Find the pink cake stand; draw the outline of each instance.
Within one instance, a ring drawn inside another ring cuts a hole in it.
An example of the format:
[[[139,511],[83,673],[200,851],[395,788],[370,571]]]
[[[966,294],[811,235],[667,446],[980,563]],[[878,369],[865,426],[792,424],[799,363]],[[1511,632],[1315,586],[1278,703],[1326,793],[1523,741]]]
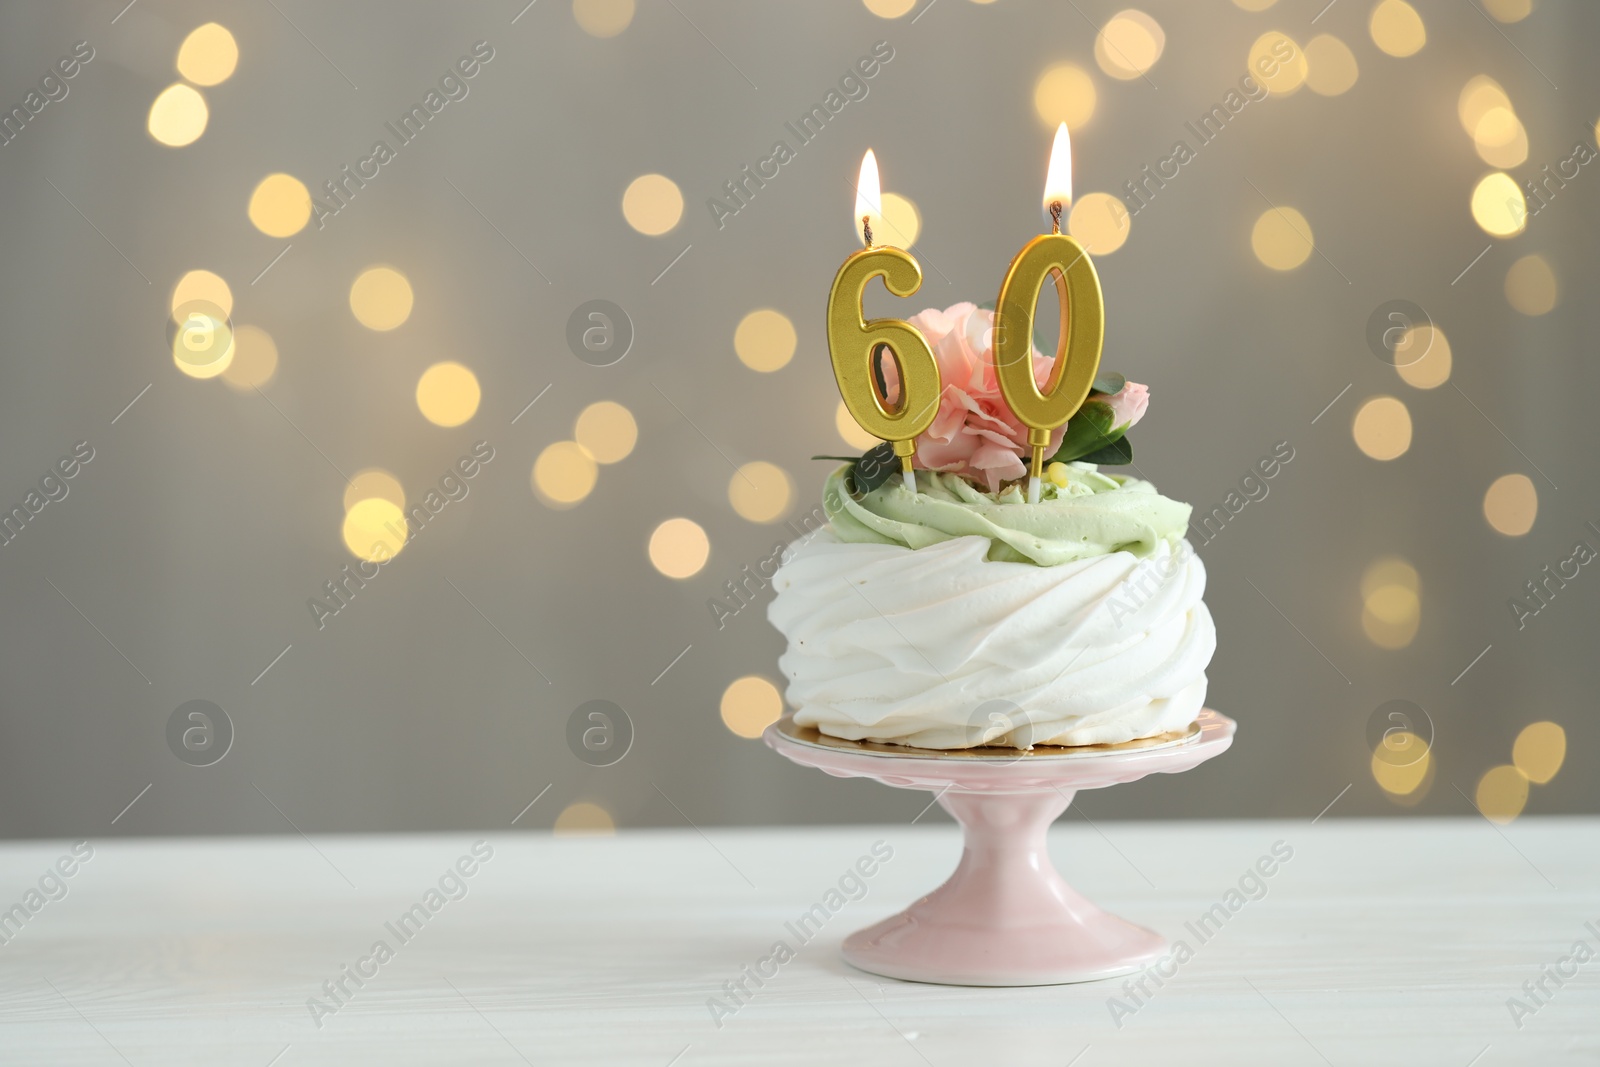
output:
[[[1099,909],[1059,877],[1049,859],[1046,838],[1049,825],[1067,808],[1076,792],[1137,780],[1149,774],[1184,772],[1228,749],[1235,731],[1235,722],[1207,708],[1181,739],[1078,749],[1038,749],[1025,753],[987,749],[964,753],[942,753],[826,738],[786,717],[768,727],[762,739],[784,757],[838,777],[865,777],[899,788],[931,791],[964,830],[964,851],[957,869],[944,884],[893,917],[848,936],[842,950],[847,961],[861,970],[893,978],[952,985],[1017,986],[1069,983],[1113,977],[1143,969],[1168,951],[1166,938]]]

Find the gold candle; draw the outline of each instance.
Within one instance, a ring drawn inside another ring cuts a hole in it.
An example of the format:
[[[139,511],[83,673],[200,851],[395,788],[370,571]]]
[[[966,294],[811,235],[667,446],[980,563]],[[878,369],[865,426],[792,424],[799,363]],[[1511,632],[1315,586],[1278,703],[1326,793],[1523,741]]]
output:
[[[1089,396],[1100,362],[1104,333],[1103,293],[1092,261],[1077,240],[1060,232],[1061,214],[1071,203],[1071,154],[1068,128],[1062,122],[1056,134],[1047,175],[1044,202],[1053,219],[1053,232],[1033,238],[1017,255],[1004,278],[996,304],[994,327],[994,351],[998,382],[1005,399],[1019,421],[1028,426],[1031,451],[1027,500],[1038,503],[1044,454],[1053,430],[1067,423]],[[1054,367],[1043,390],[1035,381],[1031,356],[1035,307],[1047,277],[1053,277],[1060,307],[1061,324]]]
[[[827,315],[828,343],[837,384],[846,409],[867,433],[891,443],[902,464],[903,483],[910,492],[917,492],[912,466],[916,437],[929,427],[937,413],[941,386],[937,363],[923,334],[906,321],[888,318],[864,320],[863,290],[874,277],[882,277],[888,292],[904,298],[917,292],[923,280],[919,263],[908,252],[894,247],[872,247],[873,221],[881,221],[879,182],[875,156],[869,149],[863,160],[857,191],[855,214],[865,247],[851,254],[839,270],[829,295]],[[873,363],[880,349],[888,349],[898,369],[899,391],[892,407],[874,382]]]

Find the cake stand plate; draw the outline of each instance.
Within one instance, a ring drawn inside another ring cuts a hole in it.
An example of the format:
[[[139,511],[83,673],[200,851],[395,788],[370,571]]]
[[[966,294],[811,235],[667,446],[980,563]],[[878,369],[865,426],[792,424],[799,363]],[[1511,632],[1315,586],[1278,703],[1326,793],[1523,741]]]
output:
[[[1143,969],[1168,951],[1166,938],[1104,911],[1080,895],[1055,872],[1047,852],[1048,826],[1067,808],[1076,792],[1137,780],[1151,773],[1182,773],[1228,749],[1237,724],[1207,708],[1184,735],[1120,745],[1037,749],[1026,752],[990,749],[945,753],[829,738],[786,717],[768,727],[762,739],[785,758],[839,777],[865,777],[899,788],[930,791],[963,828],[964,851],[957,869],[945,883],[898,914],[849,936],[842,949],[846,960],[859,969],[887,977],[940,984],[1001,987],[1070,983],[1114,977]]]

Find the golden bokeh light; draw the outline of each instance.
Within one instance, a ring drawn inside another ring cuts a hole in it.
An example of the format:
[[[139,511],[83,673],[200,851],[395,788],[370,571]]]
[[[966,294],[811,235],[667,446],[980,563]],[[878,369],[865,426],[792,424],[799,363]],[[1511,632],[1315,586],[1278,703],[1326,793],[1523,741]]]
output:
[[[699,524],[687,518],[678,517],[663,521],[654,529],[649,540],[647,551],[651,564],[662,574],[670,578],[683,579],[691,577],[704,568],[709,556],[710,546],[707,534]]]
[[[1530,478],[1520,473],[1502,475],[1491,484],[1484,495],[1483,510],[1486,521],[1496,531],[1506,536],[1522,536],[1530,531],[1537,517],[1538,505],[1537,489]]]
[[[1251,12],[1259,12],[1264,11],[1272,7],[1276,2],[1276,0],[1233,0],[1233,3],[1240,9]]]
[[[1053,130],[1064,121],[1070,129],[1077,129],[1091,119],[1095,110],[1097,98],[1095,86],[1089,74],[1074,64],[1059,64],[1048,69],[1036,81],[1033,98],[1037,115],[1047,127]]]
[[[1409,411],[1404,402],[1392,396],[1382,395],[1370,398],[1358,409],[1352,424],[1352,432],[1355,443],[1362,452],[1371,458],[1382,461],[1392,460],[1402,455],[1409,449],[1412,437],[1412,423]]]
[[[1548,313],[1556,306],[1558,299],[1558,285],[1553,269],[1541,255],[1533,254],[1519,258],[1509,270],[1505,280],[1505,293],[1508,301],[1514,309],[1528,316],[1538,316]]]
[[[1526,130],[1516,115],[1504,107],[1493,107],[1483,116],[1473,134],[1475,149],[1482,160],[1489,165],[1504,169],[1520,166],[1528,157],[1529,145]]]
[[[1371,597],[1377,590],[1386,586],[1397,586],[1414,593],[1420,593],[1420,577],[1414,566],[1408,561],[1398,556],[1385,556],[1373,561],[1363,573],[1360,589],[1363,599]]]
[[[920,213],[915,203],[904,195],[885,191],[880,194],[881,214],[880,218],[881,230],[875,237],[879,243],[909,250],[920,236],[921,220]]]
[[[233,296],[227,282],[218,275],[208,270],[197,269],[186,272],[179,280],[172,291],[170,305],[174,318],[182,313],[186,304],[196,301],[202,301],[213,306],[224,317],[232,316]]]
[[[836,408],[835,425],[840,437],[847,444],[863,452],[881,443],[881,440],[866,432],[850,414],[848,409],[841,399]]]
[[[613,401],[600,401],[589,405],[578,416],[575,426],[575,440],[601,464],[613,464],[625,459],[634,450],[638,437],[638,426],[630,410],[621,404]]]
[[[189,81],[199,86],[213,86],[227,80],[235,71],[239,56],[238,46],[231,32],[216,22],[211,22],[198,27],[187,36],[180,47],[177,58],[177,68],[180,74]]]
[[[1526,199],[1522,190],[1510,176],[1502,172],[1493,172],[1481,179],[1474,189],[1471,200],[1471,211],[1474,219],[1485,232],[1495,237],[1508,237],[1521,233],[1525,227],[1528,215]]]
[[[786,512],[793,496],[793,486],[786,472],[780,467],[764,461],[754,461],[740,466],[728,483],[728,497],[731,505],[740,516],[752,522],[763,523],[777,522]]]
[[[864,6],[873,14],[885,19],[892,19],[900,17],[908,13],[914,8],[916,0],[863,0]]]
[[[199,379],[208,379],[223,374],[228,368],[235,354],[235,346],[232,328],[226,320],[218,316],[215,309],[201,309],[201,305],[191,305],[183,321],[177,323],[172,346],[174,362],[178,369],[188,376]]]
[[[1271,269],[1282,271],[1292,270],[1305,262],[1314,250],[1314,238],[1310,225],[1301,213],[1292,208],[1279,207],[1267,210],[1257,219],[1251,234],[1252,249],[1260,262]]]
[[[584,31],[594,37],[603,39],[617,36],[629,27],[635,15],[635,0],[573,0],[572,9],[575,20]]]
[[[1547,784],[1556,776],[1564,762],[1566,751],[1566,736],[1562,727],[1555,722],[1542,721],[1529,724],[1520,731],[1513,745],[1513,763],[1522,774],[1535,784]]]
[[[622,199],[622,211],[629,225],[640,233],[651,236],[659,236],[672,230],[679,222],[683,214],[684,202],[680,189],[672,180],[662,175],[652,173],[638,176],[627,186]]]
[[[598,475],[598,466],[592,455],[575,441],[562,440],[547,446],[536,459],[532,474],[533,487],[543,502],[552,507],[560,509],[573,506],[585,499],[594,489]]]
[[[1385,736],[1380,745],[1384,746],[1372,754],[1369,767],[1376,783],[1388,794],[1401,797],[1408,796],[1418,791],[1431,776],[1432,756],[1426,741],[1409,731],[1400,730]]]
[[[1485,817],[1498,824],[1505,825],[1513,821],[1524,809],[1528,796],[1529,780],[1513,765],[1501,765],[1492,768],[1480,779],[1476,791],[1476,805]]]
[[[234,329],[234,354],[222,374],[225,384],[240,392],[249,392],[269,383],[275,374],[280,359],[274,339],[264,329],[251,325],[240,325]]]
[[[1335,96],[1348,91],[1359,78],[1359,67],[1353,52],[1340,38],[1325,34],[1310,39],[1305,46],[1305,54],[1308,67],[1306,86],[1318,95]]]
[[[287,237],[299,232],[312,217],[311,195],[305,185],[293,176],[283,173],[275,173],[267,176],[253,189],[248,208],[248,215],[252,223],[263,233],[275,237]]]
[[[407,533],[405,517],[400,507],[390,500],[376,497],[359,500],[347,510],[342,528],[343,541],[349,551],[359,559],[381,563],[396,556],[404,547]]]
[[[357,320],[369,329],[382,332],[394,329],[406,322],[413,308],[414,294],[408,279],[399,271],[384,265],[365,269],[353,282],[349,294],[349,305]]]
[[[1403,381],[1415,388],[1422,389],[1436,388],[1448,380],[1452,369],[1452,354],[1447,337],[1437,325],[1421,325],[1406,330],[1394,351],[1397,371]]]
[[[742,318],[735,330],[734,345],[737,356],[744,365],[758,372],[773,372],[787,365],[793,356],[797,345],[797,335],[791,320],[776,309],[762,308],[749,313]]]
[[[421,413],[429,422],[442,427],[457,427],[470,420],[478,409],[481,398],[481,389],[475,374],[465,366],[455,361],[444,361],[431,365],[419,378],[415,393],[416,403]]]
[[[1533,0],[1482,0],[1484,7],[1493,18],[1502,23],[1515,23],[1527,17],[1533,10]]]
[[[1485,75],[1479,75],[1470,79],[1463,88],[1458,99],[1458,118],[1464,130],[1471,136],[1476,136],[1479,125],[1486,114],[1492,109],[1501,108],[1514,115],[1515,111],[1508,96],[1498,82]]]
[[[757,675],[749,675],[736,680],[727,687],[721,699],[720,710],[722,719],[727,728],[739,737],[750,739],[759,738],[764,730],[781,716],[783,709],[782,698],[776,686],[767,678]]]
[[[343,496],[343,506],[348,511],[363,499],[379,499],[392,503],[398,510],[405,507],[405,496],[401,482],[393,473],[380,468],[368,468],[357,473],[348,483]]]
[[[1146,74],[1159,60],[1165,45],[1165,32],[1153,17],[1136,9],[1126,9],[1113,16],[1102,28],[1096,38],[1094,49],[1096,62],[1107,75],[1120,80],[1131,80]]]
[[[1256,39],[1247,53],[1247,70],[1252,78],[1274,95],[1292,95],[1305,83],[1309,73],[1309,63],[1305,52],[1294,39],[1279,31],[1269,31]],[[1286,61],[1279,58],[1286,53],[1291,57]]]
[[[605,808],[590,802],[576,802],[565,807],[555,820],[553,828],[554,835],[579,837],[590,836],[613,836],[616,830],[614,819]]]
[[[1420,597],[1416,591],[1399,584],[1386,584],[1376,587],[1363,601],[1362,630],[1371,642],[1381,648],[1392,650],[1404,648],[1412,643],[1420,625]]]
[[[1421,50],[1426,42],[1426,30],[1420,15],[1406,0],[1381,0],[1373,9],[1369,21],[1369,29],[1373,40],[1380,50],[1394,57],[1402,58],[1410,56]]]
[[[1124,244],[1131,231],[1131,216],[1125,204],[1119,197],[1101,192],[1089,192],[1074,201],[1067,220],[1067,230],[1091,255],[1102,255],[1114,252]]]
[[[199,91],[185,83],[175,83],[161,92],[152,103],[147,119],[148,132],[159,143],[172,147],[181,147],[191,144],[203,134],[208,124],[209,113],[205,99]]]

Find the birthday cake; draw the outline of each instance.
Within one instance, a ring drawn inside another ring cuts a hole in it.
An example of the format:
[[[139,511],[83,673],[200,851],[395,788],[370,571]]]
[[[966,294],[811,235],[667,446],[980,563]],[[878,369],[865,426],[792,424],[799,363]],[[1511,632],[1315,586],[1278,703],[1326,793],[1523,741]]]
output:
[[[940,750],[1112,744],[1184,731],[1202,710],[1216,634],[1203,598],[1206,570],[1184,538],[1191,507],[1161,496],[1150,483],[1108,469],[1132,461],[1126,431],[1144,415],[1149,391],[1114,374],[1097,374],[1087,400],[1051,437],[1036,503],[1027,494],[1029,435],[1001,394],[992,353],[993,313],[970,303],[912,317],[937,359],[940,383],[938,413],[915,441],[913,493],[902,481],[899,461],[887,444],[844,462],[828,476],[822,499],[828,523],[790,546],[775,577],[769,620],[789,641],[780,661],[795,722],[836,738]],[[1045,382],[1053,361],[1033,352],[1035,380]],[[885,360],[883,392],[896,390],[893,363]]]

